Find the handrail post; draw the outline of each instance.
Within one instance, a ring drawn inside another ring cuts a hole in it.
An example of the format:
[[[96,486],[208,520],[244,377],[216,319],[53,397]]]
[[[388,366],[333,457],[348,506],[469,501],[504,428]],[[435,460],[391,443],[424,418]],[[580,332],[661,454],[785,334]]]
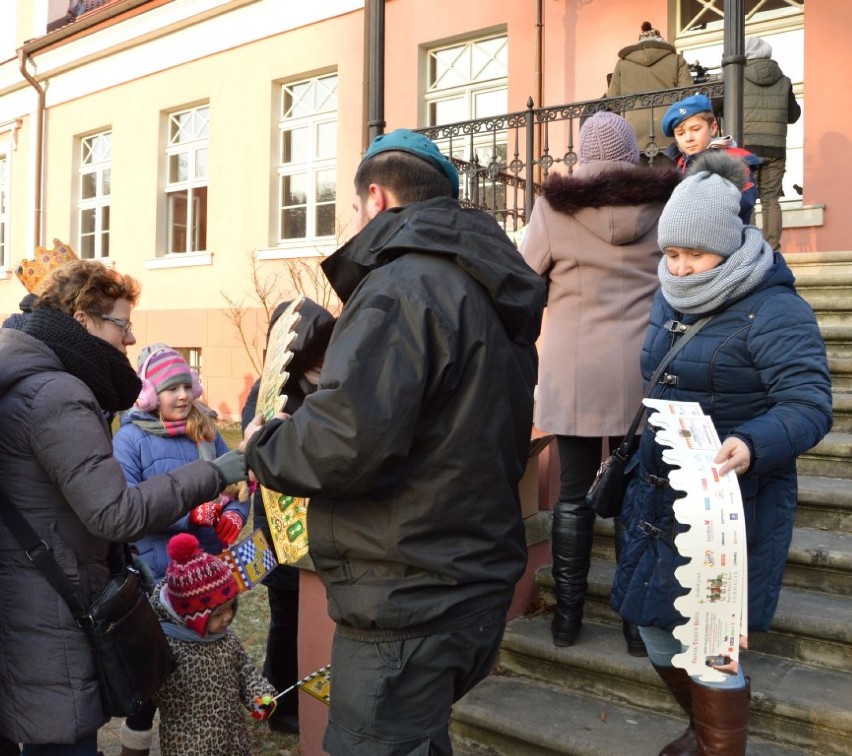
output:
[[[534,101],[530,95],[527,102],[526,125],[526,178],[525,201],[525,216],[524,221],[525,225],[530,222],[534,201],[534,177],[533,172],[535,163],[534,148],[534,113],[533,109]]]

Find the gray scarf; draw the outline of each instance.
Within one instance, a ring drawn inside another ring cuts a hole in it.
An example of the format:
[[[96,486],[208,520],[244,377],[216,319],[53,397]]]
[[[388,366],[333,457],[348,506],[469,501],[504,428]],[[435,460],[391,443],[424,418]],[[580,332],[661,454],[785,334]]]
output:
[[[743,245],[724,262],[711,270],[682,277],[672,275],[668,270],[665,256],[659,261],[658,272],[663,296],[670,305],[681,313],[702,315],[711,313],[727,302],[738,298],[756,288],[773,264],[774,255],[770,246],[765,242],[759,229],[753,226],[745,226]]]

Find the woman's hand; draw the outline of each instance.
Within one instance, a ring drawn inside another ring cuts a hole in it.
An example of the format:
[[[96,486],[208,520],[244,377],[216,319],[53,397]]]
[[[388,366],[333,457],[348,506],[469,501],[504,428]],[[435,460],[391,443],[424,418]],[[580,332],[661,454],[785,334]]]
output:
[[[748,445],[740,439],[732,436],[725,440],[714,459],[714,463],[721,465],[719,469],[719,474],[723,475],[733,470],[737,475],[741,476],[745,474],[750,466],[751,460],[751,455]]]
[[[738,663],[736,660],[732,660],[728,663],[723,665],[713,665],[713,669],[729,674],[737,674],[738,670]],[[748,646],[748,639],[746,635],[741,635],[739,641],[740,650],[747,650]]]

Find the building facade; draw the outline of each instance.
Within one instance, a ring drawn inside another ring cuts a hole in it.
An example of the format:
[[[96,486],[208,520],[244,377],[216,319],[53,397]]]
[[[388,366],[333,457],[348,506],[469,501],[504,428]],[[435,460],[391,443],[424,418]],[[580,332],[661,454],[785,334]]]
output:
[[[10,315],[25,292],[13,273],[20,259],[54,238],[69,242],[82,257],[100,259],[139,279],[144,293],[133,317],[136,348],[161,340],[181,349],[200,372],[208,401],[225,419],[236,419],[259,369],[269,309],[300,291],[337,307],[315,264],[352,233],[352,178],[367,141],[369,0],[98,0],[0,0],[0,314]],[[467,0],[384,0],[384,120],[387,128],[431,126],[523,110],[529,98],[541,107],[601,98],[620,49],[636,41],[642,21],[648,20],[692,62],[718,72],[722,50],[724,0],[648,0],[639,12],[632,0]],[[803,119],[789,130],[783,250],[820,252],[849,249],[852,215],[845,210],[843,183],[852,168],[848,100],[829,90],[852,62],[848,39],[852,10],[844,0],[788,0],[746,1],[746,34],[767,37],[803,108]],[[483,140],[472,145],[478,159],[511,162],[513,145]]]

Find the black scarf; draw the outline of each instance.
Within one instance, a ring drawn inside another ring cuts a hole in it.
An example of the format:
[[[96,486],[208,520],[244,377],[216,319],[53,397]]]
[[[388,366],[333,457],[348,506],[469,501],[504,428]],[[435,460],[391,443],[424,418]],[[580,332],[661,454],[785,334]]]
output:
[[[42,307],[34,309],[21,330],[46,344],[58,357],[68,372],[82,381],[90,388],[102,409],[112,412],[128,409],[138,397],[142,384],[125,355],[105,341],[92,335],[72,317],[50,308]]]

